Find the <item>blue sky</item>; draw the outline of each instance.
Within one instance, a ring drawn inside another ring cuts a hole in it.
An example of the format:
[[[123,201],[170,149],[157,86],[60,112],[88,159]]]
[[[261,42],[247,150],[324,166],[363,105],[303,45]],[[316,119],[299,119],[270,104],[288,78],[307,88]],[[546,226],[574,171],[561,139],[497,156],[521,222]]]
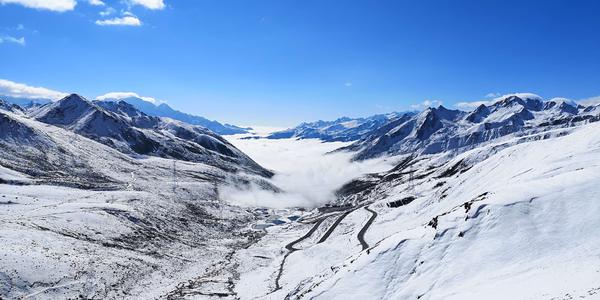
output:
[[[165,101],[175,108],[221,121],[246,125],[293,125],[302,121],[336,118],[343,115],[358,116],[410,109],[423,102],[454,107],[458,102],[482,100],[495,94],[531,92],[547,98],[565,97],[577,100],[600,96],[600,1],[346,1],[310,0],[298,1],[276,0],[239,1],[217,0],[103,0],[0,0],[0,79],[63,92],[76,92],[91,98],[110,92],[133,92]]]

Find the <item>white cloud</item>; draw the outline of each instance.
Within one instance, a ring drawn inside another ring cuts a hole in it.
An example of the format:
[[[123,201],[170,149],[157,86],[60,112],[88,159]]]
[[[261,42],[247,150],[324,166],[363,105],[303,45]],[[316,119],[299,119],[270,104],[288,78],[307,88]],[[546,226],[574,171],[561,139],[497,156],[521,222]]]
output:
[[[132,5],[138,5],[143,6],[149,9],[155,10],[159,10],[164,8],[165,6],[164,1],[162,0],[129,0]]]
[[[487,106],[492,104],[496,101],[495,100],[489,101],[482,100],[482,101],[461,102],[460,102],[454,105],[458,108],[468,110],[474,109],[483,104]]]
[[[115,9],[111,7],[107,7],[106,9],[100,12],[99,13],[100,16],[105,17],[110,15],[116,12],[116,10]]]
[[[132,92],[111,92],[100,96],[96,97],[97,100],[102,100],[100,101],[109,100],[120,100],[128,98],[132,98],[132,97],[141,99],[145,101],[150,102],[154,104],[159,104],[165,102],[151,97],[147,97],[141,96],[136,93]]]
[[[22,46],[25,46],[26,42],[24,37],[18,38],[17,38],[10,36],[0,36],[0,43],[14,43],[18,44]]]
[[[118,17],[110,19],[102,20],[98,20],[94,23],[101,26],[141,26],[141,22],[137,17],[133,16],[125,16],[123,17]]]
[[[595,105],[600,104],[600,96],[594,96],[596,97],[592,97],[583,99],[576,101],[576,102],[585,106]]]
[[[438,100],[426,100],[421,103],[411,105],[411,108],[414,109],[423,109],[431,107],[435,107],[439,106],[443,104],[443,102]]]
[[[46,10],[61,12],[73,10],[77,3],[76,0],[0,0],[0,4],[18,4],[30,8]]]
[[[219,194],[222,199],[231,203],[243,206],[258,206],[278,208],[291,207],[319,207],[336,199],[335,191],[348,182],[364,174],[388,170],[392,168],[395,160],[390,158],[383,158],[357,162],[350,161],[353,153],[345,152],[327,153],[340,147],[349,144],[340,142],[324,143],[314,139],[301,140],[287,139],[278,140],[262,139],[242,139],[232,136],[227,136],[233,144],[260,164],[265,167],[275,171],[276,175],[271,179],[271,183],[280,188],[282,192],[276,193],[253,186],[241,188],[230,185],[219,186]]]
[[[90,5],[97,6],[103,6],[106,4],[101,0],[88,0],[88,2]]]
[[[499,93],[489,93],[485,95],[485,98],[496,98],[501,96],[501,94]]]
[[[41,87],[35,87],[24,84],[2,79],[0,79],[0,95],[19,98],[36,99],[40,98],[45,99],[58,100],[68,95],[69,94]]]

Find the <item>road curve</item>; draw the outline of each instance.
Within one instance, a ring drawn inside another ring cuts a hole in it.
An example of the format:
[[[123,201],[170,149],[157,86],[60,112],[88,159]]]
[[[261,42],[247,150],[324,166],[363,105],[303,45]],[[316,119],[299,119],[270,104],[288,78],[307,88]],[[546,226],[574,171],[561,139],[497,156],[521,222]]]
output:
[[[296,251],[301,249],[294,248],[294,245],[306,239],[312,235],[318,228],[328,217],[324,217],[324,218],[319,219],[311,229],[303,236],[293,241],[285,246],[286,249],[290,251]]]
[[[373,222],[377,216],[377,213],[369,208],[370,207],[365,206],[364,208],[372,214],[368,221],[365,224],[358,234],[357,238],[361,244],[362,248],[363,251],[369,248],[369,246],[364,239],[364,235]]]
[[[328,237],[332,234],[335,229],[347,215],[348,215],[355,210],[353,209],[354,210],[349,210],[342,214],[331,226],[323,236],[317,243],[321,243],[327,240]]]
[[[279,282],[283,272],[283,270],[287,257],[294,252],[300,250],[294,247],[294,245],[306,239],[311,236],[328,217],[324,217],[319,219],[315,224],[306,234],[299,238],[287,244],[285,247],[288,251],[283,258],[279,266],[279,270],[277,276],[275,280],[275,289],[271,293],[281,289],[280,283]]]

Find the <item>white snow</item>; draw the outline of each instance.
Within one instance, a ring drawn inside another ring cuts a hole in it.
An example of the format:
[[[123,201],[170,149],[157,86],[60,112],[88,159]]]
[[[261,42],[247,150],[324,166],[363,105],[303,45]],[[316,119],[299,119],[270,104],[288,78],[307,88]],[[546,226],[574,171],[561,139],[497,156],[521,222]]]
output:
[[[530,93],[514,93],[510,94],[506,94],[502,96],[498,97],[494,99],[494,103],[497,102],[501,101],[508,98],[512,96],[515,96],[522,99],[529,99],[542,100],[544,99],[540,96],[536,94]]]
[[[407,170],[385,174],[401,157],[351,162],[352,152],[330,152],[348,143],[325,143],[312,139],[241,139],[252,135],[228,136],[229,141],[276,175],[269,180],[242,173],[230,174],[204,164],[178,161],[174,172],[173,160],[156,157],[132,157],[61,128],[39,123],[25,116],[7,113],[10,120],[24,124],[52,147],[37,149],[35,143],[25,147],[28,152],[45,151],[48,164],[68,153],[76,164],[64,170],[85,170],[114,180],[113,189],[89,190],[55,186],[35,176],[0,167],[0,197],[0,298],[60,299],[64,298],[149,299],[210,299],[215,292],[228,294],[223,299],[600,299],[600,123],[506,136],[468,151],[423,155]],[[336,199],[335,191],[350,180],[375,172],[383,172],[371,192],[355,195],[365,207],[314,209]],[[357,235],[374,215],[366,207],[378,214],[364,236],[369,249],[364,251]],[[415,201],[395,209],[387,206],[389,202],[415,196]],[[508,108],[487,118],[501,120],[515,112]],[[266,136],[271,129],[257,128],[254,135]],[[279,188],[280,192],[267,191],[265,181]],[[6,148],[0,156],[4,161],[11,159]],[[298,239],[315,227],[314,233],[303,240]],[[466,166],[457,172],[448,172],[460,164]],[[383,180],[383,175],[397,175],[397,179]],[[293,252],[285,247],[296,240]],[[55,178],[66,175],[56,171]]]
[[[365,236],[371,248],[368,252],[357,248],[356,233],[366,219],[364,210],[360,209],[350,214],[336,230],[336,234],[320,245],[314,242],[329,225],[324,223],[313,239],[303,242],[302,249],[289,255],[281,279],[282,288],[275,291],[273,282],[281,258],[283,245],[305,233],[310,228],[305,225],[292,225],[287,229],[273,229],[266,239],[248,249],[249,253],[268,250],[270,259],[257,265],[247,262],[237,290],[242,299],[281,299],[288,296],[292,299],[565,299],[577,298],[597,299],[600,294],[600,198],[600,124],[589,124],[576,129],[569,135],[540,140],[535,137],[528,138],[529,142],[515,144],[509,141],[472,150],[449,160],[442,155],[430,156],[420,163],[422,167],[436,165],[439,171],[416,182],[412,192],[408,184],[389,186],[385,197],[370,206],[380,214]],[[443,171],[462,160],[476,163],[468,171],[445,178],[437,178]],[[404,195],[417,195],[417,200],[401,208],[387,208],[384,203]],[[437,215],[437,228],[428,225]],[[260,287],[255,290],[243,288],[251,286]],[[440,187],[434,187],[441,182],[446,182]],[[472,203],[467,211],[465,204]]]

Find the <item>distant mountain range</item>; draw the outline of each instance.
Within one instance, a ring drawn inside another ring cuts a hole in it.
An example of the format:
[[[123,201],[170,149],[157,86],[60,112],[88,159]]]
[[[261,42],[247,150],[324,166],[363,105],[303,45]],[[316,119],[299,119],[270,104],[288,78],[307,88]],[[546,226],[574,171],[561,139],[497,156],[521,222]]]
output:
[[[128,97],[123,99],[111,98],[103,99],[103,101],[109,101],[116,102],[123,101],[129,103],[142,112],[150,116],[162,117],[166,117],[193,125],[197,125],[202,126],[220,135],[227,135],[243,133],[247,133],[250,129],[228,124],[222,124],[216,121],[212,121],[200,116],[192,115],[175,110],[165,103],[158,105],[152,103],[136,97]],[[50,103],[52,102],[52,100],[39,98],[34,99],[5,96],[0,96],[4,101],[12,104],[16,104],[26,110],[31,107],[35,107]]]
[[[305,139],[315,138],[326,142],[341,141],[345,142],[357,140],[383,125],[393,120],[406,116],[414,115],[414,112],[407,112],[397,113],[393,113],[376,115],[364,118],[353,118],[345,117],[339,118],[333,121],[324,121],[320,120],[315,122],[303,123],[296,127],[273,133],[266,137],[269,139],[284,139],[288,138]]]
[[[127,102],[146,114],[151,116],[166,117],[193,125],[197,125],[202,126],[220,135],[230,135],[234,134],[247,133],[250,129],[228,124],[222,124],[216,121],[212,121],[202,117],[185,113],[175,110],[165,103],[157,105],[136,97],[127,97],[129,98],[117,99],[105,99],[102,101],[122,101]]]
[[[531,94],[517,94],[501,97],[491,104],[487,105],[482,104],[473,111],[450,110],[442,106],[435,108],[429,108],[417,115],[405,115],[389,122],[369,133],[343,150],[357,151],[356,159],[366,159],[386,155],[409,154],[432,154],[461,148],[470,147],[511,134],[525,131],[549,129],[553,126],[569,126],[585,122],[591,122],[600,120],[600,106],[582,106],[566,99],[558,98],[545,101],[539,96]]]
[[[7,96],[0,96],[0,98],[6,102],[13,104],[15,104],[23,108],[26,108],[35,106],[39,106],[52,102],[52,100],[44,98],[23,98]]]

